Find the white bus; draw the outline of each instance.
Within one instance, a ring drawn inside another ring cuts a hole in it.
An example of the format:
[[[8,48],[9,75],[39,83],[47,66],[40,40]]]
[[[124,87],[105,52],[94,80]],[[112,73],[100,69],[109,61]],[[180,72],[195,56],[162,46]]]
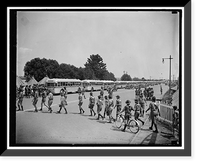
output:
[[[103,81],[99,80],[83,80],[82,83],[83,88],[84,87],[86,91],[97,91],[101,89],[101,87],[104,87],[104,85]]]
[[[108,90],[109,87],[113,88],[115,86],[115,82],[110,80],[103,80],[104,88],[106,90]]]
[[[127,81],[116,81],[115,84],[116,84],[116,88],[119,89],[124,89],[126,87],[127,83]]]
[[[59,94],[61,89],[65,87],[66,87],[66,88],[69,94],[70,93],[76,93],[78,91],[78,87],[82,85],[82,84],[81,80],[75,79],[64,79],[52,78],[54,79],[49,79],[46,81],[46,85],[49,90],[54,94]]]

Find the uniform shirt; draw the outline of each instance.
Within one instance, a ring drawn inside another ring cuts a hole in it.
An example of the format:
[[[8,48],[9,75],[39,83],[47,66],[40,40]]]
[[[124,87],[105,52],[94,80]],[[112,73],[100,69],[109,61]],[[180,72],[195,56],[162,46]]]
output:
[[[104,95],[104,93],[103,88],[102,90],[101,88],[100,95]]]
[[[82,102],[83,98],[80,94],[78,98],[80,103],[84,102],[83,101]]]
[[[139,102],[141,105],[145,104],[145,102],[144,98],[139,97],[141,98],[139,98]]]
[[[23,92],[21,92],[23,91],[19,92],[18,99],[21,100],[23,99]]]
[[[105,107],[108,107],[109,101],[108,99],[105,99]]]
[[[49,96],[49,100],[53,100],[53,95],[50,91]]]
[[[46,95],[46,91],[43,91],[42,96],[42,98],[46,98],[47,96]]]
[[[109,99],[108,102],[108,107],[111,111],[112,110],[114,106],[114,102],[113,99]]]
[[[120,99],[117,99],[116,101],[116,105],[117,107],[121,107],[122,105],[122,103]]]
[[[133,107],[129,105],[127,105],[123,108],[122,112],[125,112],[125,116],[131,116],[131,112],[133,109]]]
[[[39,95],[38,97],[38,91],[36,90],[34,94],[34,99],[38,99]]]
[[[141,111],[141,106],[138,102],[138,104],[135,104],[134,107],[134,111]]]
[[[97,102],[97,106],[102,107],[103,105],[103,101],[100,99],[98,99]]]
[[[89,101],[90,104],[95,104],[95,98],[92,96],[90,96]]]

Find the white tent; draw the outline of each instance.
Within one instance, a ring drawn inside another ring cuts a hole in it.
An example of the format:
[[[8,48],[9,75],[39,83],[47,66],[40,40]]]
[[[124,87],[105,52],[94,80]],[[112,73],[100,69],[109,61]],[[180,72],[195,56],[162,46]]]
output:
[[[39,85],[44,84],[46,83],[46,82],[49,78],[48,77],[44,77],[43,79],[38,82],[38,84],[41,84]]]
[[[27,85],[29,85],[38,84],[38,83],[33,76],[27,83]]]
[[[24,83],[22,79],[20,77],[16,76],[16,84],[18,88],[22,85],[26,85],[26,83]]]

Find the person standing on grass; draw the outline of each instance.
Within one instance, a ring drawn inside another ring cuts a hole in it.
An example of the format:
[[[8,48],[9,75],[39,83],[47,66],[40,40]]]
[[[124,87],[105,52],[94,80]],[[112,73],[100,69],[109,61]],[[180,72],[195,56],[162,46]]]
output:
[[[89,106],[88,107],[90,110],[91,115],[90,115],[91,117],[93,112],[95,117],[96,114],[93,108],[94,108],[95,103],[95,99],[92,92],[90,92],[89,102]]]
[[[120,100],[120,96],[118,95],[116,96],[117,100],[116,98],[116,103],[114,107],[114,109],[117,108],[116,111],[116,120],[117,118],[117,117],[119,114],[121,110],[122,106],[122,101]]]
[[[97,113],[98,115],[97,120],[99,120],[100,116],[103,120],[105,118],[99,113],[103,110],[102,109],[103,104],[102,97],[101,95],[98,96],[97,105]]]
[[[79,105],[80,114],[85,112],[82,107],[83,103],[83,97],[81,93],[79,93],[78,100],[79,100],[78,107]]]
[[[158,133],[157,122],[157,118],[159,114],[160,116],[160,112],[158,106],[156,104],[156,98],[154,95],[152,98],[152,103],[149,104],[149,108],[145,111],[148,112],[150,109],[150,113],[149,118],[151,121],[151,127],[150,125],[149,129],[152,130],[154,125],[155,129],[153,132]]]

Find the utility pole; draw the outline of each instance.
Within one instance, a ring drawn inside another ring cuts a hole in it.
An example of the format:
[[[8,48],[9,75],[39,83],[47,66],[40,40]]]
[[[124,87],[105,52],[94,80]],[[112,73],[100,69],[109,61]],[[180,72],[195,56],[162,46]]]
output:
[[[162,58],[162,60],[163,64],[165,59],[169,59],[170,60],[169,65],[169,91],[170,93],[171,85],[171,61],[173,58],[171,56],[171,54],[169,58]]]

